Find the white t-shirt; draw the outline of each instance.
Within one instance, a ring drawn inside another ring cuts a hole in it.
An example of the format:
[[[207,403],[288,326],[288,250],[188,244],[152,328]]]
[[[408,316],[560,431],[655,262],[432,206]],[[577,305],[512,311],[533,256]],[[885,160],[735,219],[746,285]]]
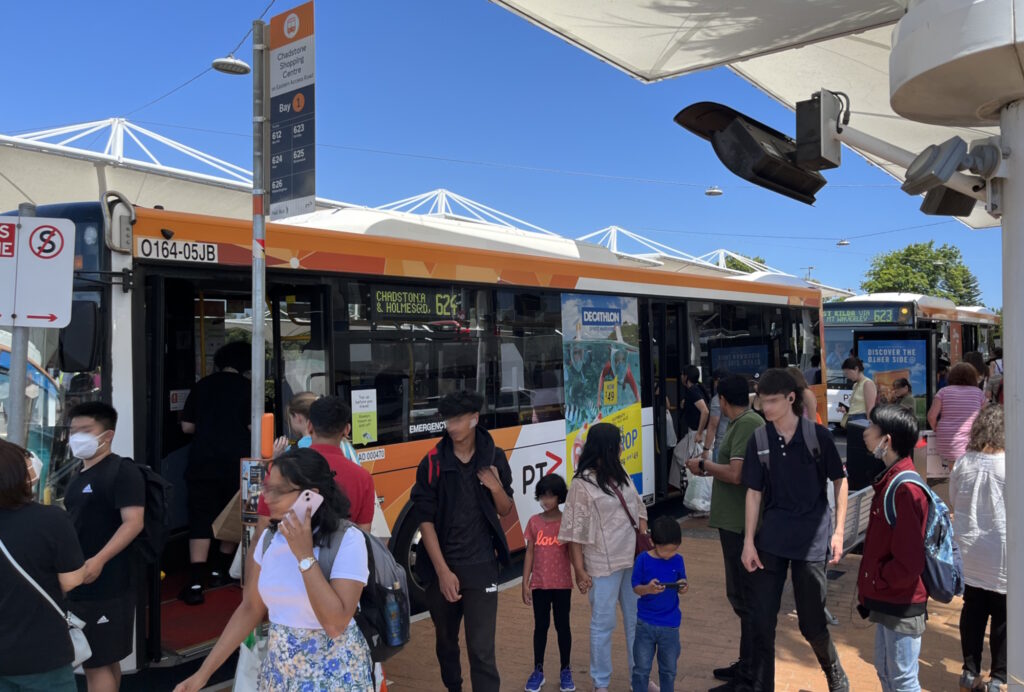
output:
[[[298,562],[282,534],[276,532],[265,553],[261,550],[264,533],[254,545],[254,560],[261,568],[258,583],[258,591],[268,609],[269,619],[273,623],[291,627],[309,629],[322,629],[310,603]],[[366,585],[369,575],[366,543],[363,535],[358,529],[351,529],[345,532],[331,571],[331,579],[350,579]],[[314,557],[319,557],[320,547],[314,546]],[[320,569],[318,564],[312,569]]]

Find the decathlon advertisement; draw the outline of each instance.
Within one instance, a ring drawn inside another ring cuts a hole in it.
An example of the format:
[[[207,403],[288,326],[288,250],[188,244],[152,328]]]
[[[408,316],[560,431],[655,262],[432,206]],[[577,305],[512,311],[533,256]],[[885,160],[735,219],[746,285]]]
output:
[[[564,378],[566,435],[568,467],[566,476],[571,479],[590,426],[600,422],[613,423],[622,432],[623,461],[639,492],[643,494],[642,466],[641,413],[638,308],[637,298],[571,294],[562,294],[562,319],[564,350]]]

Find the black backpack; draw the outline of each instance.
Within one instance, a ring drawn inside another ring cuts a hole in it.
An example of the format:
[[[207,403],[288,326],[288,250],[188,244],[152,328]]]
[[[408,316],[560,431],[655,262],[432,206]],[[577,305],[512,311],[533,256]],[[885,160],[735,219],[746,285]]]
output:
[[[157,564],[163,551],[170,530],[169,523],[171,515],[172,485],[159,474],[146,464],[126,458],[125,460],[134,464],[141,472],[145,487],[144,530],[133,540],[133,545],[140,557],[148,564]]]

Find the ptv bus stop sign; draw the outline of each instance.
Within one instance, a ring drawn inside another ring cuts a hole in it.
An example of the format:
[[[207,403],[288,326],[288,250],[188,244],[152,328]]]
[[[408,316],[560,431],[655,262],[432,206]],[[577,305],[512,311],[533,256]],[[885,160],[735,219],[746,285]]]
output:
[[[75,249],[75,224],[66,219],[9,216],[0,218],[0,326],[60,328],[66,326],[70,320]]]

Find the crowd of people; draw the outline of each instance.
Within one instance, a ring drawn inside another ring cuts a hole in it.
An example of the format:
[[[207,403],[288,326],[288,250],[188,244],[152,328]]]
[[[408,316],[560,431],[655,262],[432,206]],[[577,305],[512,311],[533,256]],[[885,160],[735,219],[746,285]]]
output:
[[[816,416],[804,372],[780,367],[759,374],[754,409],[748,377],[715,371],[710,398],[691,369],[683,373],[686,429],[679,471],[712,484],[709,526],[717,530],[723,558],[725,595],[741,626],[736,662],[710,672],[723,683],[713,690],[774,690],[776,630],[785,582],[791,580],[800,631],[822,669],[829,690],[851,689],[828,626],[826,568],[843,558],[847,473],[831,434]],[[262,487],[257,527],[241,604],[197,672],[176,687],[181,692],[199,691],[256,626],[269,620],[269,644],[259,669],[260,690],[323,689],[368,692],[374,689],[374,663],[354,615],[371,574],[367,545],[351,526],[370,532],[377,503],[372,481],[347,444],[351,415],[341,398],[301,393],[288,411],[296,444],[279,441]],[[26,450],[0,440],[0,574],[5,585],[0,604],[9,625],[0,632],[0,690],[75,690],[67,617],[42,606],[42,590],[81,620],[92,652],[83,664],[89,692],[119,689],[121,660],[132,651],[136,591],[131,546],[144,527],[145,481],[133,462],[110,452],[118,414],[106,403],[80,403],[68,413],[71,451],[83,464],[68,486],[64,510],[39,504],[32,497],[35,469]],[[605,692],[612,682],[612,641],[621,615],[632,692],[672,691],[680,657],[681,597],[688,589],[679,522],[664,516],[648,524],[647,509],[622,463],[622,432],[608,422],[590,428],[571,483],[549,473],[535,487],[541,512],[526,521],[522,600],[534,612],[533,665],[524,690],[538,692],[546,685],[545,652],[553,618],[559,656],[558,689],[573,692],[571,607],[573,587],[589,600],[589,675],[595,691]],[[447,429],[418,465],[410,509],[423,537],[415,567],[435,629],[435,650],[445,690],[464,689],[459,636],[464,624],[471,688],[477,692],[501,690],[496,641],[499,572],[511,559],[502,519],[513,511],[512,476],[506,454],[480,423],[482,396],[466,391],[446,395],[438,404]],[[865,444],[885,468],[874,480],[875,495],[857,577],[859,610],[876,628],[874,662],[883,690],[918,691],[918,660],[927,619],[926,536],[936,501],[926,487],[905,481],[920,434],[907,382],[894,382],[895,397],[882,402],[859,360],[851,356],[842,365],[856,387],[847,416],[866,417]],[[960,625],[963,661],[960,689],[997,691],[1006,681],[1006,585],[1003,412],[992,383],[1002,375],[1002,359],[985,364],[984,378],[969,361],[954,366],[928,414],[943,457],[952,464],[949,499],[966,582]],[[226,568],[229,545],[207,575],[210,511],[228,490],[219,483],[221,470],[200,469],[209,450],[200,449],[190,458],[189,489],[205,486],[189,505],[202,517],[190,523],[192,581],[182,594],[200,603],[207,579]],[[222,360],[218,371],[227,385],[199,387],[182,420],[201,445],[242,444],[203,432],[204,409],[244,394],[233,377],[244,364]],[[295,513],[296,501],[309,490],[324,498],[318,509]],[[988,626],[991,658],[987,680],[981,660]]]

